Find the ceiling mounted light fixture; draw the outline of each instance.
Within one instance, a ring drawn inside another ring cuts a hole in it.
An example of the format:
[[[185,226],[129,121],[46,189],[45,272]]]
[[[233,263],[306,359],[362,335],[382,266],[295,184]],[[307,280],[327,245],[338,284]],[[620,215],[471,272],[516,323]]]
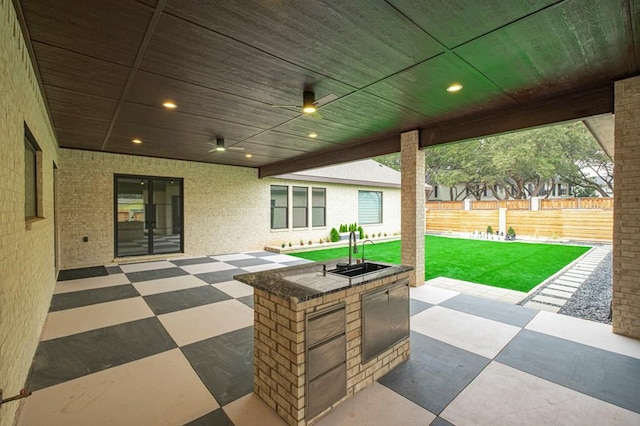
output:
[[[303,112],[307,114],[316,112],[315,97],[315,95],[313,91],[304,91],[303,94]]]
[[[138,138],[135,138],[131,141],[135,144],[142,144],[142,140]]]
[[[248,158],[252,158],[252,154],[247,153],[246,155],[245,153],[245,157]]]
[[[459,92],[464,87],[459,83],[453,83],[449,86],[448,86],[446,90],[451,93]]]
[[[171,101],[166,101],[162,103],[162,106],[168,109],[176,109],[178,105]]]
[[[226,150],[225,147],[225,145],[224,138],[216,138],[216,146],[215,150],[221,152]]]
[[[310,132],[308,135],[308,137],[313,138],[317,138],[318,134],[314,132]]]

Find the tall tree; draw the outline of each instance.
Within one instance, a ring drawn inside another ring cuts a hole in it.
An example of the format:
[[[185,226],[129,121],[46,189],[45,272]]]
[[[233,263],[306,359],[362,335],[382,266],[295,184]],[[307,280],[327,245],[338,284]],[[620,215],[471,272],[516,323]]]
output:
[[[567,124],[545,127],[476,140],[435,146],[425,150],[426,182],[450,187],[450,199],[462,199],[470,196],[479,199],[490,191],[495,198],[501,198],[498,188],[502,188],[506,198],[527,198],[540,195],[545,187],[550,190],[558,179],[579,189],[578,195],[590,194],[595,191],[604,196],[613,189],[613,163],[580,121]],[[391,154],[375,159],[388,166],[400,171],[400,154]],[[458,193],[457,185],[462,185],[464,189]]]

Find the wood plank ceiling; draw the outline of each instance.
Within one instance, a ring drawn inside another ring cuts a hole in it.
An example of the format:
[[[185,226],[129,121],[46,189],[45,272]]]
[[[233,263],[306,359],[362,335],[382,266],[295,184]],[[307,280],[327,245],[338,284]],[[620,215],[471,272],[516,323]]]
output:
[[[422,147],[612,111],[612,85],[614,80],[639,74],[640,0],[347,0],[137,0],[13,0],[30,43],[59,142],[61,147],[252,167],[265,176],[399,151],[400,132],[420,129]],[[318,108],[322,118],[306,116],[299,109],[304,89],[313,89],[317,100],[329,95],[336,99]],[[209,152],[217,136],[241,151]],[[444,90],[455,81],[464,87],[455,95]],[[169,99],[179,106],[169,111],[160,105]],[[144,143],[132,144],[134,137]]]

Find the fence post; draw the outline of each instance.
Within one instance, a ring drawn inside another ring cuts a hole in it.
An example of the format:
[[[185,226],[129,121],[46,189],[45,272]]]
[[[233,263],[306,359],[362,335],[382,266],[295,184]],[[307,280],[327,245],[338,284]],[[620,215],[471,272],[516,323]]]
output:
[[[530,210],[532,211],[536,211],[540,210],[540,197],[531,197],[530,202]]]
[[[507,212],[507,208],[502,207],[500,208],[499,209],[499,231],[501,235],[506,235],[507,230],[506,227],[507,219],[506,221]]]
[[[464,209],[465,211],[469,211],[473,209],[471,208],[472,204],[472,200],[470,199],[465,199],[464,201],[463,199],[464,205]]]

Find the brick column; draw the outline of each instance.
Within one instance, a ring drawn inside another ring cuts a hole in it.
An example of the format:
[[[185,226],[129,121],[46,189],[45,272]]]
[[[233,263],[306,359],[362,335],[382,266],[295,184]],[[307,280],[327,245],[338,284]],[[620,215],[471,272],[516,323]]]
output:
[[[640,184],[640,76],[627,79],[615,83],[615,111],[614,176],[615,180],[614,193],[613,265],[613,311],[612,324],[614,333],[640,338]]]
[[[424,258],[425,254],[424,245],[424,237],[426,228],[425,215],[425,164],[424,153],[419,150],[419,132],[415,130],[401,134],[401,225],[402,247],[402,264],[409,265],[415,267],[410,276],[410,285],[416,287],[424,284]]]

